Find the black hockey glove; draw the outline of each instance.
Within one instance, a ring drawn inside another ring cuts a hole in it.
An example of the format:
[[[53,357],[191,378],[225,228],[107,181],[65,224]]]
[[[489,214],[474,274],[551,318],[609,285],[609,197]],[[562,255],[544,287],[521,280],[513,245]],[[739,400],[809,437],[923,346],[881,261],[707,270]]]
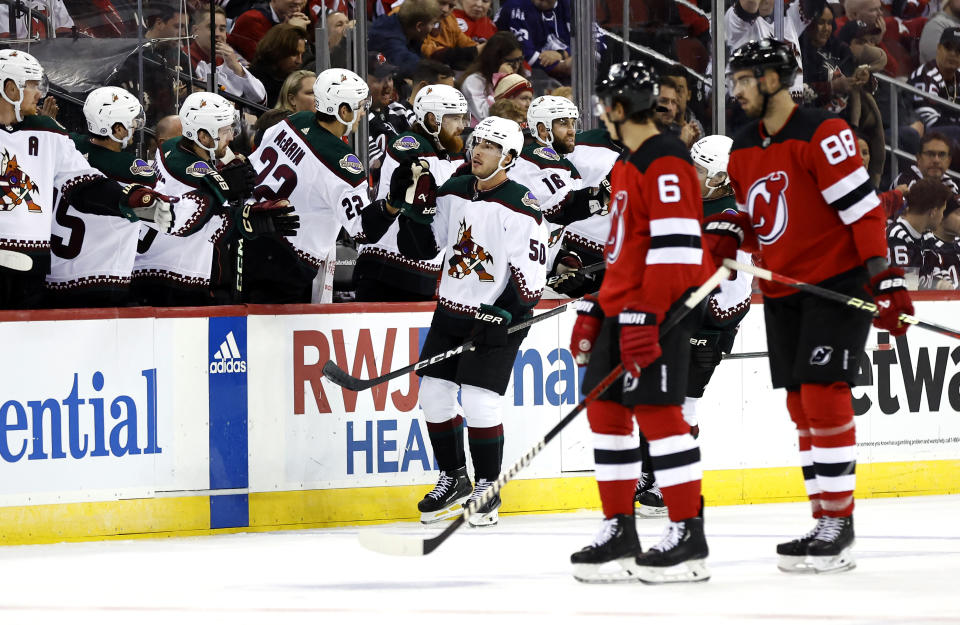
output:
[[[611,184],[609,175],[602,180],[596,194],[589,201],[590,213],[593,215],[606,216],[609,212],[609,203],[611,195]]]
[[[722,359],[722,353],[720,343],[720,336],[718,332],[708,331],[702,331],[697,333],[690,338],[691,348],[691,360],[694,365],[703,370],[712,371],[719,365]]]
[[[239,156],[228,164],[218,169],[218,173],[228,188],[224,191],[221,186],[221,192],[228,201],[245,200],[253,196],[253,192],[256,185],[257,172],[246,158]]]
[[[554,268],[553,274],[547,280],[547,285],[559,294],[569,295],[582,288],[586,280],[586,275],[582,272],[583,265],[581,260],[575,252],[566,252],[563,256],[559,258]]]
[[[171,231],[175,217],[173,206],[177,199],[163,195],[146,186],[135,184],[123,186],[119,208],[120,214],[131,222],[142,221],[152,222],[160,232],[167,233]]]
[[[389,194],[387,200],[388,204],[395,208],[399,208],[404,215],[416,222],[423,224],[430,224],[436,213],[436,199],[437,187],[425,159],[403,161],[394,171],[391,177]]]
[[[248,203],[243,206],[239,222],[241,233],[244,238],[252,239],[265,234],[276,234],[284,236],[295,236],[300,226],[299,216],[294,212],[294,207],[289,205],[288,200],[267,200],[256,203]]]
[[[494,305],[480,304],[480,311],[475,314],[476,323],[471,337],[474,342],[480,345],[497,346],[506,346],[508,341],[508,328],[512,321],[512,315],[507,311]]]

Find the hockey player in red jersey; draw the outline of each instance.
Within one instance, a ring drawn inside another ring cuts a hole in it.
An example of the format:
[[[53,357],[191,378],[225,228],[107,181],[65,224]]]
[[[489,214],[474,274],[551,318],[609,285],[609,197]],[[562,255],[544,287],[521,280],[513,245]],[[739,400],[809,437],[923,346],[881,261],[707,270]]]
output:
[[[597,297],[582,300],[571,339],[571,351],[578,364],[588,363],[582,384],[585,394],[622,361],[627,371],[624,379],[588,406],[588,417],[594,436],[596,474],[605,520],[596,540],[571,556],[577,580],[588,582],[630,580],[650,583],[703,581],[710,577],[703,561],[708,554],[702,515],[700,450],[680,412],[686,392],[690,337],[701,322],[702,308],[663,336],[658,328],[679,306],[684,295],[710,277],[714,265],[702,242],[700,229],[702,210],[699,180],[686,147],[676,138],[660,133],[653,116],[658,94],[656,73],[641,62],[615,64],[597,86],[597,94],[603,101],[612,134],[630,150],[629,156],[617,162],[611,173],[611,229],[605,248],[606,273]],[[640,444],[633,427],[634,418],[648,442],[655,475],[671,520],[662,541],[643,554],[635,529],[634,495],[641,468]],[[604,571],[614,561],[621,570]]]
[[[873,324],[898,336],[907,330],[899,321],[899,314],[914,312],[901,270],[887,266],[883,210],[864,170],[854,134],[845,122],[820,109],[797,108],[787,91],[798,69],[790,45],[771,39],[745,43],[730,57],[731,91],[749,117],[761,119],[743,128],[734,139],[728,168],[739,211],[722,213],[705,221],[705,237],[715,259],[732,258],[738,248],[761,254],[763,263],[773,271],[877,303],[880,311]],[[855,428],[850,387],[855,382],[871,319],[857,310],[771,282],[761,282],[772,382],[774,387],[787,389],[786,407],[797,428],[803,476],[817,526],[801,538],[778,545],[779,567],[786,572],[830,572],[850,569],[855,565],[850,550],[854,542]]]

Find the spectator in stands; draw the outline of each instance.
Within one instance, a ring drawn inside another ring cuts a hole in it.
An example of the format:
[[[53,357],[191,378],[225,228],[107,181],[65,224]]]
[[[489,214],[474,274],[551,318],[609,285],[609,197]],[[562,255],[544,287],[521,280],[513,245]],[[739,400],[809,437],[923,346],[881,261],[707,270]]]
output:
[[[253,127],[254,131],[254,135],[251,141],[251,154],[260,144],[264,134],[269,128],[290,116],[292,112],[282,109],[274,108],[266,111],[259,116]]]
[[[689,149],[700,137],[696,127],[680,118],[680,98],[677,86],[672,77],[661,77],[659,88],[659,93],[657,101],[656,114],[657,121],[664,127],[667,132],[680,138]]]
[[[845,0],[846,17],[837,19],[837,28],[844,26],[848,20],[861,20],[869,27],[871,32],[866,38],[869,44],[878,46],[884,50],[887,56],[887,63],[883,72],[892,77],[906,76],[911,73],[917,64],[910,52],[914,43],[920,36],[926,18],[919,18],[908,20],[901,20],[885,15],[880,0]]]
[[[216,83],[219,90],[261,104],[267,104],[267,93],[263,83],[248,70],[249,63],[242,57],[227,43],[226,18],[224,10],[218,6],[214,8],[215,22]],[[206,81],[210,73],[211,42],[210,37],[210,13],[206,10],[196,12],[191,21],[192,25],[191,31],[195,38],[190,45],[189,51],[195,77],[202,81]]]
[[[490,16],[491,0],[460,0],[461,8],[454,9],[453,14],[461,31],[467,36],[478,43],[484,43],[498,31]]]
[[[347,51],[345,34],[348,30],[353,29],[355,25],[355,21],[348,19],[347,15],[341,12],[334,12],[327,16],[327,22],[328,48],[330,52],[331,67],[345,67],[347,62]]]
[[[517,38],[510,32],[500,31],[491,37],[478,57],[464,72],[456,86],[466,97],[473,125],[488,116],[489,107],[493,100],[495,77],[499,80],[498,74],[523,73],[524,55]]]
[[[368,42],[368,49],[380,49],[390,63],[398,67],[400,77],[407,78],[413,74],[421,57],[421,46],[424,40],[434,28],[442,13],[437,0],[405,0],[396,13],[379,17],[373,21],[369,31]]]
[[[902,184],[894,188],[883,192],[877,193],[884,211],[884,213],[888,222],[894,219],[902,212],[904,204],[904,195],[908,189],[907,184]],[[860,129],[855,129],[857,140],[857,144],[863,163],[864,168],[870,172],[871,156],[871,150],[867,138]]]
[[[371,52],[368,57],[368,70],[367,81],[371,102],[368,114],[369,140],[368,157],[370,172],[376,179],[386,150],[387,142],[400,133],[389,117],[390,112],[389,105],[397,98],[393,80],[399,69],[388,62],[384,55],[378,52]],[[400,117],[401,123],[406,123],[405,115]]]
[[[526,114],[520,111],[513,100],[505,99],[494,101],[489,110],[489,115],[500,117],[514,121],[519,124],[525,129],[527,126]]]
[[[909,188],[921,179],[926,179],[943,182],[954,194],[960,192],[960,186],[946,173],[951,160],[953,144],[947,136],[936,132],[929,132],[921,139],[920,150],[916,155],[916,164],[901,172],[893,184],[895,189],[904,184]]]
[[[300,69],[290,73],[285,79],[273,108],[287,111],[291,114],[306,111],[314,111],[316,106],[313,91],[313,85],[317,76],[312,70]]]
[[[928,20],[923,28],[919,43],[919,63],[927,63],[935,58],[941,35],[946,28],[960,26],[960,0],[945,0],[940,11]]]
[[[912,186],[906,195],[906,207],[904,213],[889,225],[887,229],[888,259],[890,265],[903,268],[908,275],[908,282],[912,278],[917,281],[922,263],[922,255],[924,234],[936,228],[942,220],[947,201],[951,198],[951,191],[938,180],[921,180]],[[908,287],[916,289],[918,284],[914,283]]]
[[[171,2],[161,0],[144,4],[144,20],[146,28],[144,38],[150,40],[171,40],[185,35],[187,15],[181,11],[179,5]],[[165,50],[177,50],[177,41],[159,41],[155,44]]]
[[[677,122],[691,126],[696,138],[694,142],[705,135],[704,128],[702,124],[695,115],[690,105],[692,97],[689,74],[684,66],[678,64],[668,66],[660,75],[672,78],[678,97],[678,109]]]
[[[284,23],[306,30],[310,28],[310,20],[304,12],[305,0],[271,0],[266,4],[258,5],[240,15],[236,20],[227,41],[235,49],[246,58],[254,58],[258,44],[272,27]]]
[[[563,97],[573,101],[573,90],[571,86],[561,86],[552,90],[549,94],[558,97]]]
[[[157,123],[154,130],[154,136],[148,149],[148,158],[153,160],[156,151],[163,143],[169,139],[182,135],[182,126],[181,121],[178,115],[169,115],[160,119]]]
[[[481,47],[461,31],[456,19],[452,14],[455,4],[455,0],[438,0],[441,13],[437,27],[433,29],[424,41],[421,47],[421,51],[424,56],[447,64],[457,70],[463,70],[477,55]]]
[[[47,0],[24,0],[23,4],[31,9],[33,17],[30,21],[26,12],[16,17],[16,39],[25,39],[38,34],[42,40],[47,37],[47,21],[42,18],[50,15],[49,24],[54,29],[57,36],[70,35],[74,22],[65,5],[63,0],[52,0],[52,14],[49,13]],[[0,38],[10,38],[9,19],[9,5],[0,3]],[[122,36],[122,32],[118,31],[111,36]]]
[[[908,81],[912,86],[938,97],[956,103],[960,103],[960,36],[960,27],[951,27],[942,31],[935,59],[920,66],[910,77]],[[948,136],[955,146],[960,141],[960,111],[951,108],[918,95],[914,95],[914,105],[927,130],[936,130]]]
[[[542,70],[552,77],[568,82],[572,70],[573,60],[571,54],[571,30],[570,26],[572,15],[570,0],[506,0],[493,20],[499,30],[509,30],[515,34],[522,47],[524,56],[528,65],[533,68]],[[601,51],[605,47],[598,37],[598,47]]]
[[[428,59],[421,59],[412,77],[412,86],[408,97],[391,102],[388,107],[388,116],[392,124],[396,129],[398,134],[405,133],[415,123],[416,119],[413,109],[413,103],[416,96],[422,88],[428,85],[439,84],[454,86],[455,73],[448,65]],[[401,117],[404,121],[400,122]]]
[[[262,81],[266,89],[268,102],[276,102],[284,81],[289,74],[302,67],[304,52],[306,48],[307,34],[303,28],[287,23],[272,27],[257,45],[256,52],[250,71]]]
[[[494,103],[503,100],[509,100],[514,103],[515,107],[525,117],[534,96],[533,88],[529,80],[528,80],[518,73],[503,75],[498,81],[494,89]],[[525,122],[521,126],[526,126]]]

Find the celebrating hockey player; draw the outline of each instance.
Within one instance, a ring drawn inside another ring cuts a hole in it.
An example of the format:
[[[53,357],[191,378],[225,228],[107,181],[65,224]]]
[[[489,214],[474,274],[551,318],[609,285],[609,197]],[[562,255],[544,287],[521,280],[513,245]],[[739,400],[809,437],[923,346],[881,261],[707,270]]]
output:
[[[9,48],[0,52],[0,125],[4,126],[0,142],[0,186],[3,192],[0,212],[0,309],[40,307],[44,299],[46,275],[49,271],[51,230],[57,195],[81,213],[122,216],[134,221],[141,219],[153,221],[158,229],[168,230],[173,218],[169,203],[147,186],[136,184],[123,186],[107,178],[88,163],[78,151],[63,127],[48,117],[37,115],[37,107],[46,90],[46,80],[42,66],[31,54]]]
[[[141,225],[114,217],[81,213],[62,199],[56,208],[51,239],[51,266],[47,281],[51,304],[57,307],[110,307],[127,303]],[[133,95],[119,87],[102,87],[91,91],[82,107],[90,135],[70,135],[77,149],[91,165],[115,181],[126,184],[140,184],[152,187],[156,184],[155,170],[151,165],[126,149],[134,138],[134,134],[144,123],[144,109]]]
[[[185,99],[179,113],[184,135],[166,141],[157,154],[157,191],[179,198],[175,207],[176,219],[170,234],[157,234],[144,230],[135,263],[133,289],[138,301],[159,306],[207,305],[237,302],[242,285],[243,239],[254,239],[262,235],[294,234],[299,226],[298,218],[285,200],[252,202],[254,171],[242,157],[230,158],[229,144],[239,127],[239,115],[232,103],[218,94],[196,91]]]
[[[947,204],[942,219],[935,229],[926,237],[919,278],[920,289],[955,290],[960,289],[960,232],[960,203],[954,197]]]
[[[436,185],[443,185],[463,162],[463,142],[460,136],[464,127],[464,116],[467,112],[467,102],[461,92],[451,86],[436,84],[421,88],[414,99],[413,108],[416,121],[411,130],[396,137],[386,149],[377,196],[381,200],[386,200],[390,190],[392,175],[402,161],[405,167],[412,160],[426,160]],[[443,258],[442,252],[432,259],[416,260],[403,256],[397,245],[398,224],[394,223],[376,243],[361,244],[354,274],[358,301],[421,301],[433,299],[436,290]]]
[[[853,132],[845,122],[819,109],[797,108],[787,91],[799,69],[790,45],[771,39],[746,43],[733,53],[729,65],[732,93],[748,115],[759,120],[744,127],[734,139],[728,170],[740,212],[724,212],[707,220],[704,230],[715,259],[732,258],[738,248],[760,253],[768,269],[859,298],[876,301],[879,312],[873,324],[898,336],[906,331],[898,315],[914,312],[901,270],[887,266],[882,208],[864,170]],[[851,569],[855,563],[850,551],[854,541],[855,429],[850,387],[855,381],[871,320],[864,312],[771,282],[762,282],[772,386],[786,389],[786,408],[797,429],[803,474],[816,526],[801,538],[777,545],[781,570],[789,572],[827,572]]]
[[[654,116],[658,92],[656,72],[641,62],[616,63],[596,87],[613,134],[631,151],[628,159],[617,161],[611,174],[611,231],[605,247],[606,273],[598,295],[582,300],[571,338],[571,351],[577,364],[587,364],[582,386],[585,394],[622,362],[627,375],[588,406],[588,417],[594,436],[596,475],[604,516],[602,529],[593,542],[571,556],[577,580],[588,582],[630,580],[652,583],[702,581],[710,578],[704,563],[708,550],[703,527],[700,452],[680,409],[686,394],[691,335],[700,324],[701,307],[663,336],[658,327],[681,306],[683,297],[710,277],[714,265],[701,240],[701,204],[698,179],[686,147],[674,137],[659,132]],[[640,471],[640,443],[634,432],[634,419],[648,442],[654,472],[671,520],[661,541],[643,554],[635,529],[634,496]]]
[[[502,398],[510,378],[515,358],[526,331],[507,334],[508,325],[529,315],[545,285],[547,254],[547,232],[535,197],[527,188],[507,178],[507,170],[517,161],[524,142],[520,125],[500,117],[487,117],[478,124],[471,137],[471,175],[450,178],[436,193],[436,203],[418,200],[399,216],[399,250],[413,259],[430,259],[444,253],[438,305],[420,355],[421,359],[445,352],[472,338],[477,348],[418,370],[422,378],[419,397],[440,474],[436,487],[418,504],[422,522],[428,523],[461,514],[461,505],[479,497],[499,476],[503,453]],[[495,496],[467,521],[472,525],[496,525],[501,499]],[[464,416],[467,422],[469,447],[477,480],[472,490],[467,471],[462,429]],[[458,415],[458,391],[465,415]]]

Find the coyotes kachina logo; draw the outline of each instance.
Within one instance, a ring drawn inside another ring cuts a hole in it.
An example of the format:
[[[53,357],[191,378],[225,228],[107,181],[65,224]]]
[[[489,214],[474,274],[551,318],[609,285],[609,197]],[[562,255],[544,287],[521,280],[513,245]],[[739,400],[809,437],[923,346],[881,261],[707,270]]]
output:
[[[449,266],[448,275],[457,279],[461,279],[475,272],[480,282],[491,282],[495,280],[494,276],[487,272],[482,262],[494,263],[493,256],[472,239],[471,227],[466,225],[465,221],[461,221],[458,241],[454,246],[454,254],[448,261]]]
[[[26,202],[29,212],[42,212],[41,207],[33,201],[31,193],[40,191],[37,186],[24,171],[20,169],[15,156],[11,156],[5,149],[0,157],[0,168],[3,172],[0,176],[0,190],[3,194],[0,198],[2,202],[1,211],[9,211]]]

